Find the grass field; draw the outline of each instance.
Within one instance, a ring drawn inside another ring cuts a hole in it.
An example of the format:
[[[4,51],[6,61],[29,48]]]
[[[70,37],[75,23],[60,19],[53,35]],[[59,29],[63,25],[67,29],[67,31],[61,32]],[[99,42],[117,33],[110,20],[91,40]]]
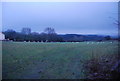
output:
[[[93,58],[99,58],[102,56],[106,56],[113,55],[118,53],[118,43],[116,42],[110,43],[112,42],[92,42],[86,43],[88,42],[72,43],[64,43],[66,42],[60,43],[44,43],[26,42],[4,42],[2,43],[3,49],[2,49],[3,73],[3,79],[21,79],[19,78],[26,79],[26,78],[33,79],[74,79],[82,79],[86,78],[86,70],[83,66],[86,61]]]

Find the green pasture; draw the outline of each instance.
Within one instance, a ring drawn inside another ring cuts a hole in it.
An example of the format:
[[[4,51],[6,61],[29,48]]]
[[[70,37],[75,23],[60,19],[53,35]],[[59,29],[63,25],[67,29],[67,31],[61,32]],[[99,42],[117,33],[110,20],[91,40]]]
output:
[[[31,42],[2,42],[2,68],[3,76],[2,74],[3,79],[82,79],[86,78],[86,70],[83,68],[84,62],[90,59],[95,58],[99,58],[103,56],[107,56],[117,54],[118,52],[118,43],[116,42],[82,42],[74,43],[70,42],[54,43],[49,43]]]

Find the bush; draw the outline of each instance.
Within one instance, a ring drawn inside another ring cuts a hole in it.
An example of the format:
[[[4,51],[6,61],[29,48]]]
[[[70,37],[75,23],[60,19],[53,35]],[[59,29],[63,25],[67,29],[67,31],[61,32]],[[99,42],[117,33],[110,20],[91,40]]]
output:
[[[118,54],[115,55],[103,56],[99,58],[94,58],[87,61],[86,61],[84,66],[86,70],[87,79],[118,79],[120,74],[120,67],[119,69],[120,64],[120,60],[117,59],[119,59]]]

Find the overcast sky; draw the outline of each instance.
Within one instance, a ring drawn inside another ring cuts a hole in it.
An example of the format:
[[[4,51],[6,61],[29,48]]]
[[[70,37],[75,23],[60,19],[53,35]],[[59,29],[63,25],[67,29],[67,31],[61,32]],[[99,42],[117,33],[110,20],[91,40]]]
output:
[[[116,2],[45,2],[47,3],[39,2],[8,2],[2,4],[2,18],[3,31],[7,30],[8,29],[13,29],[16,31],[22,31],[20,30],[24,27],[28,27],[32,29],[32,31],[37,32],[42,32],[46,27],[50,27],[55,28],[56,32],[60,34],[90,34],[113,35],[117,35],[118,30],[117,29],[117,25],[113,24],[114,22],[118,17],[118,3]]]

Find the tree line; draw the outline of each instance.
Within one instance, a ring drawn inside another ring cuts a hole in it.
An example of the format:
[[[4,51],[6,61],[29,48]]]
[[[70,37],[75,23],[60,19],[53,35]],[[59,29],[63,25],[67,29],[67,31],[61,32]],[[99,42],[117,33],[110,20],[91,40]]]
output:
[[[56,33],[54,28],[48,27],[41,33],[33,32],[32,33],[30,28],[22,28],[21,32],[16,32],[15,30],[9,29],[7,31],[3,32],[5,35],[5,36],[6,41],[10,41],[10,40],[15,41],[19,41],[23,42],[21,41],[32,42],[76,42],[91,41],[104,41],[113,40],[117,40],[119,39],[114,39],[109,36],[105,36],[104,38],[104,36],[90,35],[83,35],[73,34],[59,35]]]
[[[35,32],[31,32],[31,29],[29,28],[22,28],[21,32],[16,32],[15,30],[9,29],[7,31],[3,32],[5,34],[5,38],[6,40],[19,41],[24,41],[29,42],[27,41],[34,42],[32,41],[39,42],[62,42],[63,41],[61,37],[58,35],[57,36],[57,32],[56,34],[54,28],[48,27],[43,31],[43,32],[39,34],[40,33]]]

